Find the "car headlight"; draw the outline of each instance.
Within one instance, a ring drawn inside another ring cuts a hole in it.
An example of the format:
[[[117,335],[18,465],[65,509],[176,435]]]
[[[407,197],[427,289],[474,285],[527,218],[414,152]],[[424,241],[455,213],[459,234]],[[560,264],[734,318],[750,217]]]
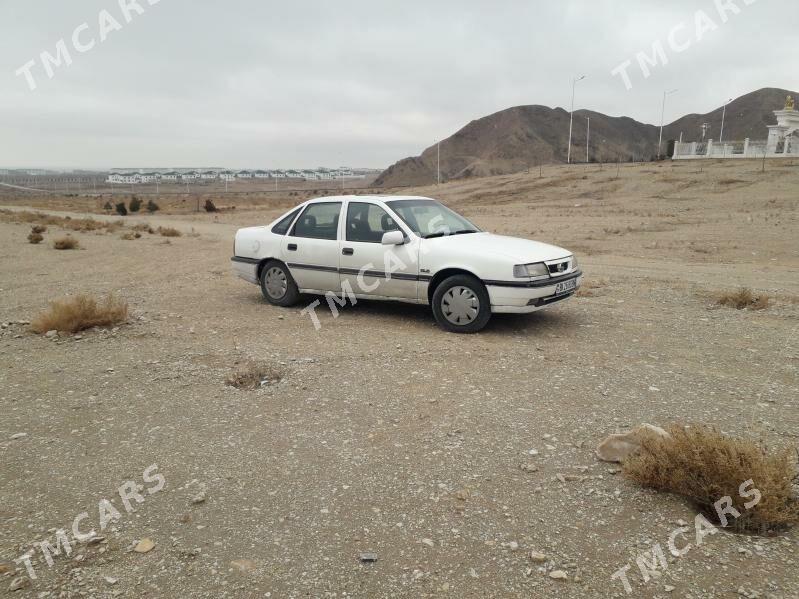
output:
[[[549,276],[549,270],[545,263],[533,263],[531,264],[515,265],[513,271],[514,277],[519,278],[545,278]]]

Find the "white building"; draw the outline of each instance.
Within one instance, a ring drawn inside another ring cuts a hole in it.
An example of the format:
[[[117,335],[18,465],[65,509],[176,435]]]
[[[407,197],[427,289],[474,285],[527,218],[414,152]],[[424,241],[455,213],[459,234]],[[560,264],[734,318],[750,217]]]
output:
[[[118,183],[125,184],[137,184],[141,182],[141,176],[137,173],[121,173],[117,175]]]
[[[236,179],[236,175],[234,172],[230,171],[221,171],[223,172],[219,173],[219,178],[224,181],[232,181]]]
[[[218,176],[216,172],[214,171],[205,171],[201,173],[200,174],[200,178],[203,180],[215,180]]]
[[[285,176],[287,176],[285,172],[281,170],[272,170],[274,171],[269,171],[269,174],[271,178],[282,179],[287,177]]]
[[[252,175],[253,176],[251,172],[246,170],[243,170],[238,172],[236,176],[243,179],[248,178],[252,178]]]
[[[198,172],[194,171],[189,171],[181,174],[181,179],[185,181],[190,181],[195,180],[200,178],[200,176]]]
[[[153,173],[143,173],[139,175],[140,181],[142,183],[152,183],[156,182],[159,177],[157,173],[151,172]]]
[[[269,172],[262,170],[257,170],[255,171],[254,172],[254,177],[260,179],[269,178]]]
[[[180,180],[181,176],[179,173],[172,171],[171,172],[163,173],[161,177],[163,181],[170,182],[176,182]]]

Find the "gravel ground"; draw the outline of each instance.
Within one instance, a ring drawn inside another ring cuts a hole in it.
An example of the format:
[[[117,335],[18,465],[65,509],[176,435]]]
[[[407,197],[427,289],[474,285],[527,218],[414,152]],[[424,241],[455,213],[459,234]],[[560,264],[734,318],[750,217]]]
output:
[[[258,288],[231,277],[228,264],[232,235],[238,226],[267,222],[279,212],[269,206],[214,216],[158,215],[147,222],[178,227],[186,235],[171,240],[148,234],[132,242],[119,234],[75,233],[85,250],[55,252],[49,243],[60,231],[52,226],[41,245],[26,244],[28,225],[0,222],[0,489],[0,594],[37,597],[189,596],[196,597],[628,597],[614,572],[628,564],[633,597],[798,597],[799,536],[796,531],[768,538],[718,532],[680,558],[669,557],[668,569],[645,583],[634,560],[697,514],[685,500],[639,488],[593,454],[602,437],[642,423],[705,422],[732,433],[759,436],[772,445],[796,444],[799,437],[799,243],[799,169],[785,163],[764,174],[751,162],[694,167],[624,167],[618,180],[614,170],[554,169],[541,179],[535,174],[492,178],[417,190],[441,198],[489,230],[550,241],[577,250],[587,274],[586,289],[571,301],[529,316],[495,316],[484,332],[470,337],[443,333],[425,307],[360,301],[336,318],[320,310],[321,331],[296,309],[277,309],[263,302]],[[130,303],[131,319],[117,328],[49,338],[32,333],[26,323],[51,300],[74,293],[115,291]],[[37,546],[34,552],[35,581],[14,560],[84,513],[81,530],[95,528],[103,540],[79,545],[47,567]],[[761,312],[716,307],[712,295],[743,285],[771,295],[771,305]],[[284,375],[255,391],[237,390],[224,383],[238,366],[261,361]],[[153,463],[165,485],[126,511],[117,489],[127,480],[153,490]],[[99,502],[105,498],[120,512],[101,533]],[[147,553],[133,550],[142,538],[155,543]]]

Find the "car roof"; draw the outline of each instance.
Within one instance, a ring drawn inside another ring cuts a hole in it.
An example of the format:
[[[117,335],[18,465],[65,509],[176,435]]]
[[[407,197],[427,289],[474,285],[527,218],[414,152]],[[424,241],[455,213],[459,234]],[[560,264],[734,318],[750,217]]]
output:
[[[375,201],[379,202],[417,200],[425,200],[436,201],[431,198],[422,196],[383,195],[343,195],[339,196],[327,196],[308,200],[306,204],[314,203],[340,201]]]

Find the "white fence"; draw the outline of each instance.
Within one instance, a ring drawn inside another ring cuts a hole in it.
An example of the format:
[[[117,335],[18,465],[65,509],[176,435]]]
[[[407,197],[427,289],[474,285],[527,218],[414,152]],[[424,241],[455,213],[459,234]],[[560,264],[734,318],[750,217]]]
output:
[[[721,143],[710,140],[706,142],[679,142],[675,143],[673,159],[729,158],[754,158],[773,157],[799,157],[799,143],[791,143],[791,139],[777,143],[776,148],[769,148],[767,140],[752,140],[748,139],[741,141],[729,141]]]

